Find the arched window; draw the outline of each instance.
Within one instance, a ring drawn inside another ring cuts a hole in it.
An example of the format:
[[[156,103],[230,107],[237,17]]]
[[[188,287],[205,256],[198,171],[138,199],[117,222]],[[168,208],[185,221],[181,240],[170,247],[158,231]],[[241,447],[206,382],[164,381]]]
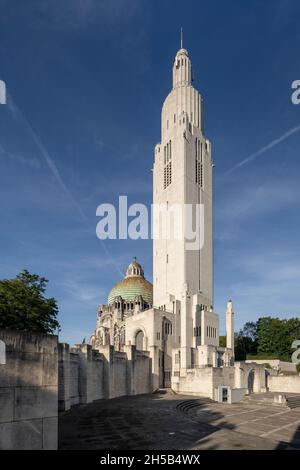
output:
[[[139,330],[136,335],[135,341],[136,345],[136,349],[142,351],[144,348],[144,334],[142,330]]]

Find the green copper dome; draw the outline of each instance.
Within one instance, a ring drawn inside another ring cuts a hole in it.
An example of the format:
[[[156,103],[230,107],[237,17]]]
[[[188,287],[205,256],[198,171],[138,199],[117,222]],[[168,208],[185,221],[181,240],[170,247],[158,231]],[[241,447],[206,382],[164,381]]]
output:
[[[153,286],[150,282],[145,279],[143,270],[140,264],[134,259],[132,263],[128,267],[126,273],[125,278],[116,284],[111,290],[108,297],[108,305],[111,305],[116,297],[120,296],[123,300],[133,302],[137,296],[142,296],[143,300],[148,304],[152,305],[153,301]]]

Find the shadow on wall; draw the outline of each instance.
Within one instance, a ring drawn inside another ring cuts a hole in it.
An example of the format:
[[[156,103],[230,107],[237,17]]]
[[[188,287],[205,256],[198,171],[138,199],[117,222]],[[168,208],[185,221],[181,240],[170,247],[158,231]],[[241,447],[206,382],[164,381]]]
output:
[[[2,329],[0,329],[0,339],[5,345],[5,360],[0,365],[0,449],[10,450],[47,449],[57,449],[57,433],[58,421],[57,417],[58,383],[57,354],[57,337],[48,335]]]

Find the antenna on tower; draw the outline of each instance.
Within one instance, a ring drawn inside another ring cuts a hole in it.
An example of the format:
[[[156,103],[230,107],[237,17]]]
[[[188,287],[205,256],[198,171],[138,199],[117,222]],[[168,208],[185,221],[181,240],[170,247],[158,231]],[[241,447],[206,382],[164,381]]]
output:
[[[183,29],[181,26],[181,40],[180,45],[181,43],[181,50],[183,47]]]

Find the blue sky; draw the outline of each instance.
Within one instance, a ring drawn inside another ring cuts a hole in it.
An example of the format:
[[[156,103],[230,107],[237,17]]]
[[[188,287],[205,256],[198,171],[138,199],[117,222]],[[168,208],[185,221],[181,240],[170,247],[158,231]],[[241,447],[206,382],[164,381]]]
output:
[[[160,139],[160,114],[163,101],[171,87],[171,68],[179,43],[180,26],[184,28],[184,43],[192,60],[196,86],[204,97],[205,134],[211,141],[215,165],[214,197],[215,209],[215,309],[220,314],[222,328],[227,299],[231,297],[235,304],[237,328],[261,315],[298,316],[300,300],[299,213],[299,156],[300,130],[276,143],[287,131],[300,125],[300,107],[291,103],[291,82],[300,78],[300,31],[299,27],[300,5],[297,0],[208,1],[126,0],[98,1],[94,0],[32,1],[0,0],[0,79],[5,80],[9,94],[7,106],[0,105],[0,193],[1,215],[0,250],[0,278],[14,277],[23,267],[50,279],[48,293],[56,297],[60,307],[61,339],[73,343],[80,341],[94,330],[97,304],[105,302],[109,291],[134,255],[144,265],[147,278],[152,279],[151,241],[107,241],[104,247],[95,235],[97,205],[103,202],[115,203],[119,194],[128,194],[129,202],[151,203],[153,147]],[[274,141],[273,145],[242,166],[231,171],[234,166]]]

